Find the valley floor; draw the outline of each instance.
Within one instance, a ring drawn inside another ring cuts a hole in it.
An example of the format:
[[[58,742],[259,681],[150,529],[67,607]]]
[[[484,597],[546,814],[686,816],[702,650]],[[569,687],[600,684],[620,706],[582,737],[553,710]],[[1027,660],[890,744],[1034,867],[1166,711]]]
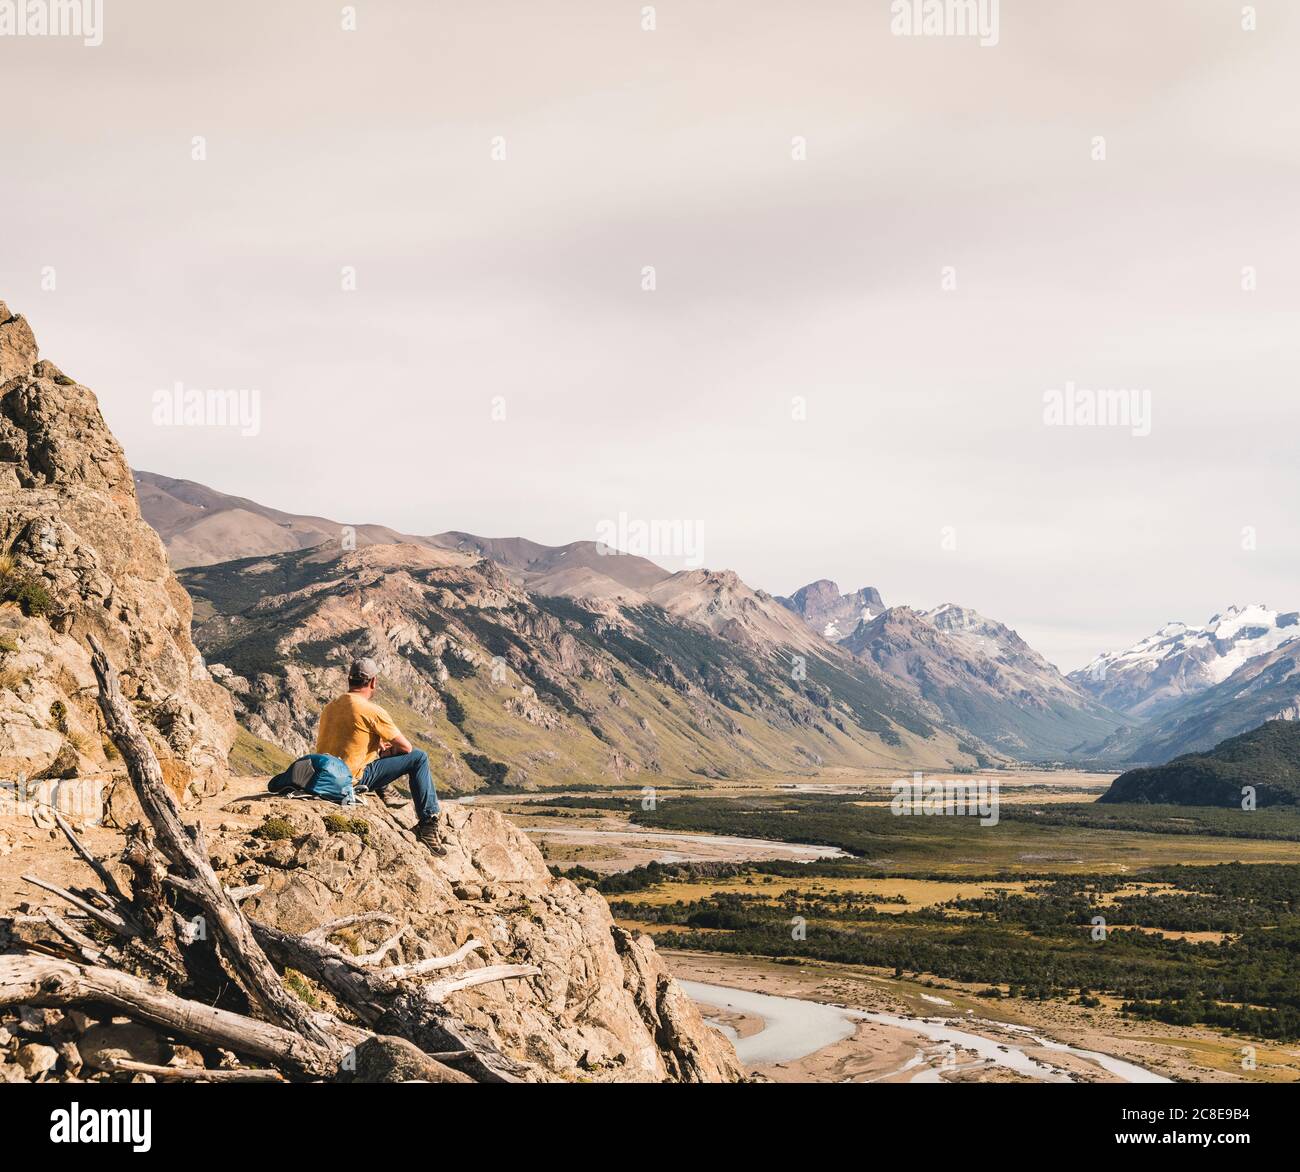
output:
[[[1129,934],[1115,946],[1140,962],[1157,955],[1135,948],[1134,932],[1171,942],[1160,956],[1210,967],[1223,962],[1218,954],[1170,952],[1178,945],[1232,948],[1240,932],[1174,924],[1178,916],[1207,914],[1251,924],[1254,904],[1247,891],[1182,890],[1166,869],[1261,863],[1293,875],[1300,862],[1300,816],[1233,818],[1231,812],[1095,806],[1112,775],[1062,770],[1028,770],[975,775],[998,783],[1003,818],[986,831],[967,818],[891,818],[887,808],[896,774],[850,774],[657,788],[654,811],[642,810],[639,791],[479,797],[501,806],[538,841],[554,864],[604,876],[659,863],[805,861],[804,849],[826,850],[821,865],[696,871],[657,878],[644,870],[608,895],[622,924],[657,937],[677,974],[757,1074],[779,1081],[1109,1081],[1288,1082],[1300,1080],[1300,1045],[1199,1025],[1176,1025],[1120,1012],[1125,1000],[1098,987],[1086,1000],[1069,987],[1090,963],[1086,921],[1077,929],[1069,901],[1083,898]],[[1014,961],[1050,955],[1066,988],[1013,988],[1012,966],[996,963],[1002,946],[1030,949]],[[990,958],[980,981],[969,983],[914,970],[925,946],[945,964],[970,965],[963,950],[982,947]],[[1052,928],[998,910],[1003,899],[1033,902],[1054,899],[1067,918]],[[896,946],[907,970],[815,958],[818,951],[871,951]],[[789,916],[807,916],[808,946],[790,945]],[[829,850],[848,844],[867,858],[834,859]],[[1287,923],[1286,898],[1279,892],[1268,913]],[[967,925],[989,937],[964,943],[956,935]]]
[[[1158,1081],[1217,1082],[1300,1082],[1300,1047],[1264,1045],[1205,1029],[1178,1028],[1120,1018],[1116,999],[1105,999],[1099,1009],[1087,1009],[1061,1001],[1004,1003],[994,1006],[976,996],[977,987],[956,982],[894,979],[887,969],[808,962],[791,965],[760,958],[665,950],[671,970],[701,1006],[706,1017],[730,1035],[749,1071],[776,1082],[1135,1082]],[[728,989],[761,995],[754,1004],[740,997],[740,1008],[718,1008]],[[874,1014],[873,1020],[854,1020],[833,1012],[822,1018],[821,1007],[840,1007]],[[1242,1055],[1244,1046],[1254,1046],[1255,1070],[1243,1070]],[[773,1045],[763,1045],[768,1034],[777,1034]]]
[[[561,819],[538,805],[560,797],[578,801],[592,792],[549,789],[525,795],[483,791],[463,799],[498,806],[533,837],[549,861],[562,866],[578,864],[596,872],[612,873],[655,862],[727,862],[789,859],[797,861],[845,856],[835,847],[693,832],[673,833],[634,825],[626,812],[576,809]],[[687,796],[725,800],[778,796],[855,795],[872,804],[890,802],[892,782],[910,777],[895,770],[840,770],[827,770],[816,776],[796,775],[758,780],[716,780],[700,784],[674,782],[653,788],[653,801],[663,803]],[[1001,801],[1015,804],[1032,800],[1059,803],[1092,801],[1107,789],[1113,775],[1071,770],[1022,770],[963,775],[963,780],[985,779],[998,782]],[[646,800],[648,789],[632,787],[603,794],[627,794],[630,806]]]

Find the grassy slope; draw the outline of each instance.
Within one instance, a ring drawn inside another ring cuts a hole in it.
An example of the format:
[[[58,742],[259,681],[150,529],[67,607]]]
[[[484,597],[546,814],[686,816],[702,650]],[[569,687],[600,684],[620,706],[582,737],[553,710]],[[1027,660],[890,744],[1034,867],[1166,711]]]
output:
[[[792,681],[789,666],[677,622],[653,606],[633,611],[642,637],[597,627],[597,617],[564,599],[535,599],[538,609],[613,669],[617,685],[572,675],[560,689],[537,665],[538,650],[511,625],[536,622],[536,611],[520,603],[498,610],[443,606],[437,600],[439,570],[414,575],[431,589],[424,605],[413,604],[411,616],[436,631],[463,625],[470,637],[470,651],[525,663],[525,677],[509,668],[505,684],[494,681],[485,667],[457,671],[441,685],[435,682],[440,665],[408,655],[426,681],[419,687],[391,685],[385,701],[416,740],[421,733],[444,743],[455,758],[473,752],[511,767],[510,782],[544,786],[641,784],[814,771],[824,765],[943,766],[962,755],[951,736],[933,729],[911,711],[905,699],[871,677],[857,678],[835,662],[812,660],[807,684]],[[325,593],[245,614],[238,624],[219,617],[198,632],[206,656],[248,679],[295,661],[324,695],[350,645],[370,638],[363,627],[319,642],[296,642],[283,636],[309,621],[320,600],[339,595],[340,586],[329,583],[334,568],[312,550],[186,570],[182,576],[201,610],[227,616],[314,582],[327,583]],[[507,707],[529,686],[560,727],[544,728]],[[452,695],[465,713],[458,728],[433,699],[436,692]],[[688,703],[679,690],[684,680],[711,699]],[[456,784],[477,786],[472,776]]]

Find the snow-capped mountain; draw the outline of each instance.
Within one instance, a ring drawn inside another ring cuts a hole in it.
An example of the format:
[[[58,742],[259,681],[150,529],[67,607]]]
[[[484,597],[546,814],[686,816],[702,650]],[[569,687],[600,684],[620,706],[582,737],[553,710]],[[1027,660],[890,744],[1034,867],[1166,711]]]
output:
[[[1300,639],[1295,639],[1247,660],[1225,680],[1184,699],[1147,724],[1108,740],[1101,755],[1128,761],[1150,763],[1165,762],[1184,754],[1206,751],[1227,738],[1238,736],[1271,721],[1300,721]]]
[[[1077,687],[1116,710],[1138,719],[1151,720],[1191,698],[1224,682],[1244,665],[1300,638],[1300,612],[1278,612],[1258,604],[1231,607],[1199,628],[1175,621],[1122,652],[1099,654],[1090,664],[1068,676]]]

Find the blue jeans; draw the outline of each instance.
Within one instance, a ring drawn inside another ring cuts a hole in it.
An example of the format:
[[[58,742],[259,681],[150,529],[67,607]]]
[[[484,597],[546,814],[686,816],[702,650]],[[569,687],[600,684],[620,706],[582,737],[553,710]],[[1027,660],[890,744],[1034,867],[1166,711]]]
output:
[[[399,778],[407,777],[418,818],[422,821],[437,817],[440,807],[426,752],[415,748],[411,753],[379,758],[367,765],[356,788],[363,791],[368,790],[380,792]]]

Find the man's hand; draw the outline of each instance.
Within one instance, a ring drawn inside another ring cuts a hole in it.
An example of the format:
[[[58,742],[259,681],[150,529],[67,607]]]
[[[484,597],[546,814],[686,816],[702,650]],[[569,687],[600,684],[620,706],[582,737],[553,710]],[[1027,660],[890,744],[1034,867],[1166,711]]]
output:
[[[412,752],[412,745],[400,732],[391,742],[381,742],[379,757],[388,757],[406,754]]]

